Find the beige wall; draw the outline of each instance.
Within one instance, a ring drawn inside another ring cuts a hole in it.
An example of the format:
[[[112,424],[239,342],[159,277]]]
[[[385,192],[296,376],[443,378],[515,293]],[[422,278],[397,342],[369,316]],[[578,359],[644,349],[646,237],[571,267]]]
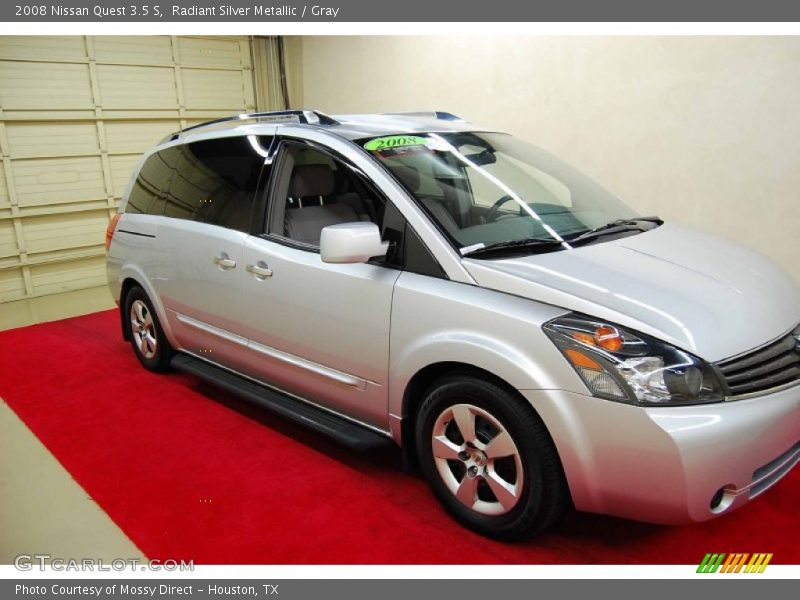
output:
[[[285,53],[287,85],[289,95],[290,107],[298,109],[304,108],[303,99],[303,38],[298,36],[289,36],[285,38]]]
[[[776,260],[800,280],[800,38],[718,37],[583,37],[496,37],[331,37],[302,38],[302,103],[327,112],[377,112],[428,109],[447,110],[488,127],[513,132],[563,157],[612,189],[643,214],[654,214],[743,242]]]

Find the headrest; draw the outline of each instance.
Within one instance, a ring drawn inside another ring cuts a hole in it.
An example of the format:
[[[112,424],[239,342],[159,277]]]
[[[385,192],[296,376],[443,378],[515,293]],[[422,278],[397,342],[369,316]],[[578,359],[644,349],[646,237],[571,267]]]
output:
[[[299,165],[294,168],[290,182],[288,196],[292,198],[299,198],[313,196],[327,196],[332,194],[335,188],[334,174],[331,168],[326,165]]]
[[[414,167],[397,165],[390,167],[391,172],[404,184],[413,192],[417,192],[420,185],[420,177],[418,169]]]

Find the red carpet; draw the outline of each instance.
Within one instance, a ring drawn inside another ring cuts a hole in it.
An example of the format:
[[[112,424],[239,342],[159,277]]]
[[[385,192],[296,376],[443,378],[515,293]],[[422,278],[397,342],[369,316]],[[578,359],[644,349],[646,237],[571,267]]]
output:
[[[677,527],[654,526],[600,516],[571,514],[549,534],[527,543],[503,544],[489,541],[460,528],[440,509],[420,477],[402,473],[398,450],[365,456],[345,450],[303,429],[258,413],[186,375],[153,376],[140,367],[129,347],[121,341],[116,310],[0,333],[0,395],[82,486],[149,558],[193,559],[200,564],[333,563],[698,563],[706,552],[773,552],[773,563],[800,564],[800,520],[797,516],[800,469],[794,472],[752,504],[731,515],[700,525]]]

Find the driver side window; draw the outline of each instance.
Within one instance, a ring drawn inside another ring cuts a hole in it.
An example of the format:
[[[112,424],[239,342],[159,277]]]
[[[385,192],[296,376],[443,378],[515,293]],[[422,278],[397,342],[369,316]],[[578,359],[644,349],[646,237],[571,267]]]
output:
[[[322,229],[330,225],[359,221],[374,222],[380,227],[385,207],[380,197],[347,165],[325,152],[309,145],[296,142],[284,142],[280,163],[280,173],[274,191],[268,226],[269,233],[312,247],[318,247]]]

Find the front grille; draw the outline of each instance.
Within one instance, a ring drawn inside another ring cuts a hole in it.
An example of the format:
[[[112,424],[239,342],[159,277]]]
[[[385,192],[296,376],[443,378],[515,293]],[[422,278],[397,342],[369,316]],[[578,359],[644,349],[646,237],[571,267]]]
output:
[[[737,396],[765,391],[795,382],[800,380],[800,343],[795,332],[753,352],[721,362],[716,365],[729,389],[730,396]]]

